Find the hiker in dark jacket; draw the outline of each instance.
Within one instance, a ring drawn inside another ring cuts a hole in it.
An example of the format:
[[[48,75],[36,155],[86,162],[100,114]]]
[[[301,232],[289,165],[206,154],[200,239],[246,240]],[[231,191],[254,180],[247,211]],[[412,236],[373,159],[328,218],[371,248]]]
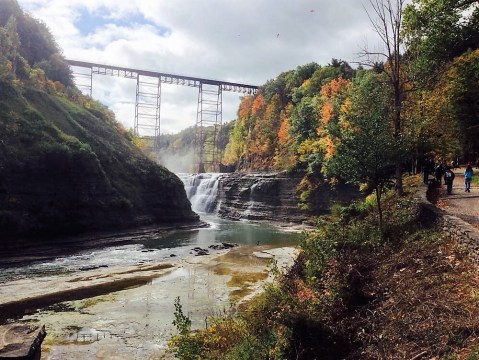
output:
[[[451,170],[451,166],[447,166],[447,167],[444,173],[444,179],[447,189],[447,194],[451,194],[452,191],[453,181],[455,177],[455,175],[453,171]]]
[[[434,172],[437,184],[440,185],[441,183],[441,179],[443,175],[444,171],[444,168],[442,163],[437,163],[439,164],[435,167]]]

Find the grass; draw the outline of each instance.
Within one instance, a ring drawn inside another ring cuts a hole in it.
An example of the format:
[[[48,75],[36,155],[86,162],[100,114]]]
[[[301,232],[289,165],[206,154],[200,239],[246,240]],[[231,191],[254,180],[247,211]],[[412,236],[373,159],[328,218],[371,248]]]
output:
[[[113,294],[109,294],[105,295],[89,298],[79,301],[78,308],[78,310],[82,310],[82,311],[90,307],[92,307],[99,303],[107,301],[112,301],[112,300],[114,296]]]
[[[230,302],[234,303],[243,298],[249,294],[253,291],[252,286],[257,282],[268,278],[268,272],[259,272],[253,273],[236,271],[232,273],[231,279],[226,283],[230,287],[237,287],[240,289],[233,290],[230,294]]]
[[[220,262],[213,267],[214,273],[218,275],[227,275],[231,276],[227,283],[227,287],[238,288],[230,292],[230,300],[233,304],[253,291],[252,290],[252,285],[259,281],[267,279],[269,275],[267,271],[252,272],[237,270],[232,270],[230,266],[225,261],[228,259],[237,263],[248,266],[249,259],[245,259],[241,254],[236,254],[232,251],[222,256],[219,260]],[[244,262],[248,260],[248,263]]]

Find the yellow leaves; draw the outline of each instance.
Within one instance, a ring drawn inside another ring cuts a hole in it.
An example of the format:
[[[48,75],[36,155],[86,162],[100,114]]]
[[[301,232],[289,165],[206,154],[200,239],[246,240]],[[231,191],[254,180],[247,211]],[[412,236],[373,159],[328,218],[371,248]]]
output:
[[[340,112],[342,115],[350,113],[352,102],[350,97],[346,97],[342,103],[340,105]],[[344,115],[343,117],[339,119],[342,120],[344,120]]]
[[[320,142],[316,139],[307,139],[300,144],[297,150],[297,151],[300,156],[305,155],[316,152],[320,152],[321,148]]]
[[[306,161],[308,156],[309,155],[315,153],[323,153],[326,159],[331,158],[334,153],[336,149],[337,143],[336,145],[331,136],[326,135],[318,139],[308,139],[302,142],[298,147],[297,152],[300,156],[300,161]]]
[[[145,149],[147,144],[146,140],[143,138],[139,136],[135,135],[134,137],[133,135],[132,141],[134,145],[141,149]]]
[[[223,354],[228,350],[235,345],[238,340],[244,338],[247,334],[246,324],[239,319],[230,317],[226,317],[222,318],[213,318],[211,323],[206,330],[203,330],[197,334],[202,337],[204,347],[213,355],[218,355],[217,358],[221,358],[221,354]]]
[[[336,145],[331,137],[331,136],[328,135],[323,137],[319,140],[320,145],[324,152],[325,160],[329,160],[334,154],[336,149]]]

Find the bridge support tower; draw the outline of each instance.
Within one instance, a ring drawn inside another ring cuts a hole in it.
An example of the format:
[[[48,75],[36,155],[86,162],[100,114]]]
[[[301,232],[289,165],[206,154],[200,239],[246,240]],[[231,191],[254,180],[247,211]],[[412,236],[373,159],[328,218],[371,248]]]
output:
[[[160,124],[161,87],[161,82],[159,77],[148,77],[137,74],[136,98],[135,105],[135,111],[134,132],[137,136],[141,134],[153,137],[154,141],[153,145],[155,153],[157,153],[159,146]]]
[[[219,149],[219,137],[222,124],[222,91],[236,92],[251,95],[257,92],[258,86],[173,74],[94,63],[76,60],[66,60],[74,69],[73,73],[78,88],[88,95],[92,97],[93,74],[121,77],[137,80],[136,93],[134,129],[135,135],[154,137],[154,150],[158,155],[159,147],[160,123],[161,83],[186,86],[199,88],[196,124],[195,131],[195,169],[191,169],[196,172],[218,171],[222,155]]]
[[[218,143],[222,122],[222,89],[221,85],[215,85],[200,83],[199,88],[198,96],[197,117],[195,129],[195,172],[201,173],[206,172],[219,172],[219,166],[222,154],[219,148]]]
[[[93,77],[93,72],[92,67],[74,67],[74,71],[71,72],[74,77],[76,85],[79,89],[83,93],[92,97]]]

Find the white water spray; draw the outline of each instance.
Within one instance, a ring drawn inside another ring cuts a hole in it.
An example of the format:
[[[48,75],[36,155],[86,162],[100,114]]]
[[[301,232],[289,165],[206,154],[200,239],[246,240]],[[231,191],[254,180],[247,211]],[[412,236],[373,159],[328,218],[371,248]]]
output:
[[[211,213],[215,211],[217,206],[216,202],[219,183],[220,173],[204,173],[200,174],[178,174],[179,178],[184,182],[186,194],[192,205],[192,210],[201,213]]]

